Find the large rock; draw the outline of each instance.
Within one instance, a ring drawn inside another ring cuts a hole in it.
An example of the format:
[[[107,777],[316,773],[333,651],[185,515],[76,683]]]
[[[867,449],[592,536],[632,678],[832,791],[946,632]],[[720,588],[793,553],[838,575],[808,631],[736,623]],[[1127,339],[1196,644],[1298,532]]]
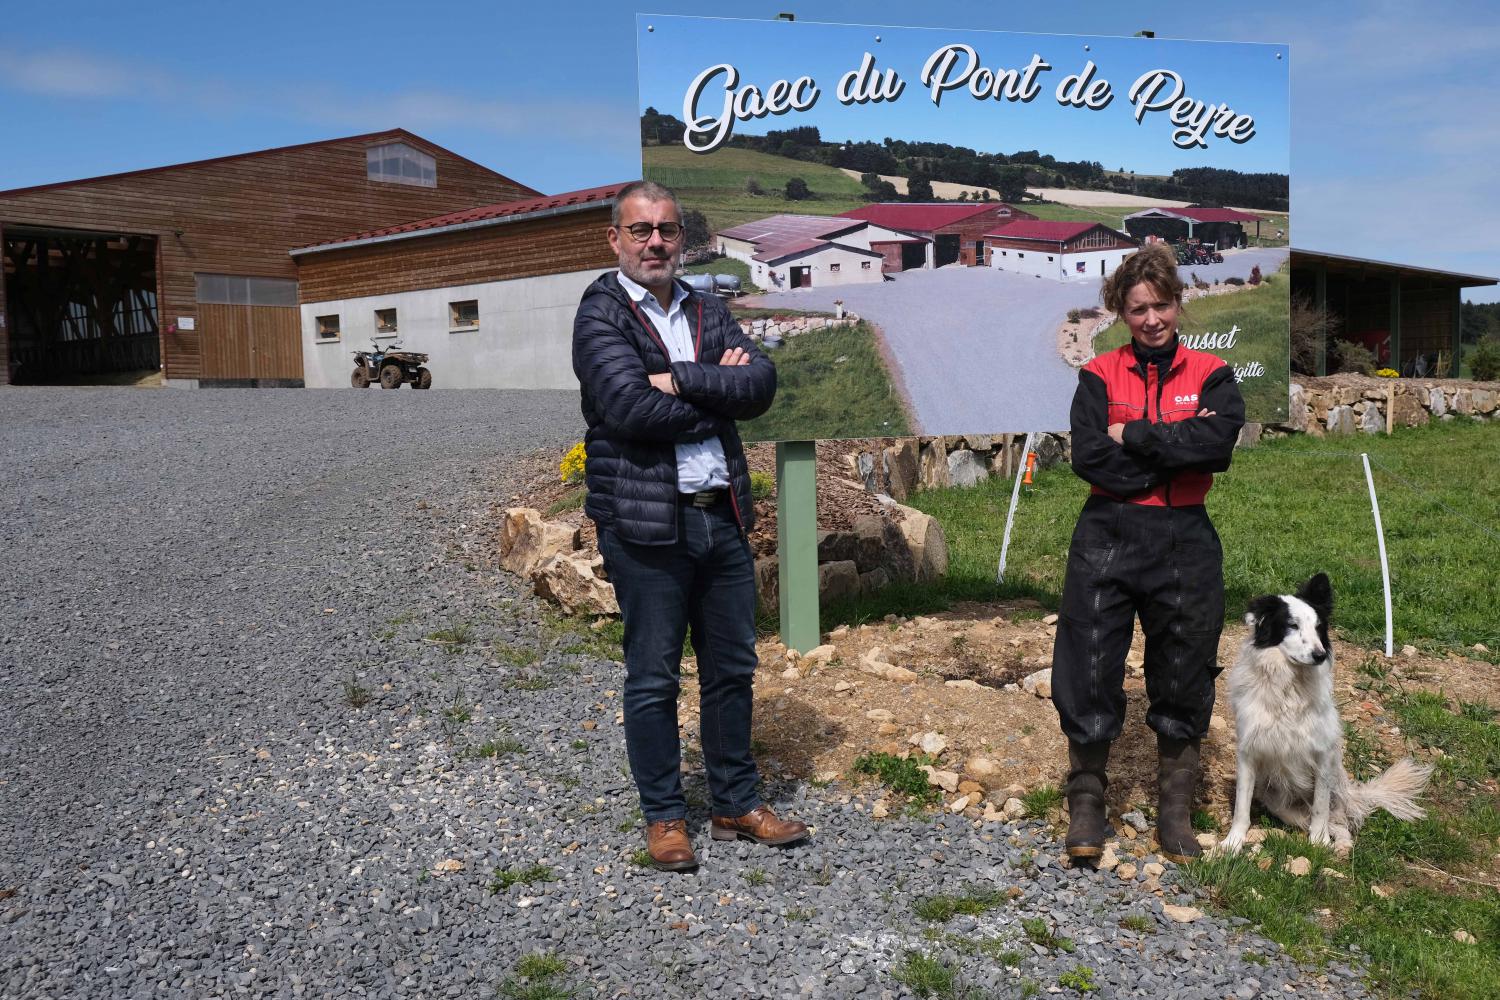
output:
[[[845,560],[819,564],[819,599],[824,605],[859,594],[860,579],[859,569],[853,560]]]
[[[817,558],[819,563],[842,561],[853,561],[857,559],[858,537],[854,532],[819,530],[817,534]]]
[[[1428,408],[1431,414],[1436,417],[1441,417],[1449,412],[1443,389],[1439,387],[1434,386],[1428,388]]]
[[[918,582],[945,578],[948,569],[949,557],[945,536],[941,525],[929,515],[911,508],[898,505],[897,510],[902,519],[898,527],[914,566],[915,578]]]
[[[907,541],[898,525],[889,518],[878,515],[858,515],[851,520],[851,527],[857,537],[855,559],[859,572],[866,573],[882,567],[891,580],[911,580],[916,578],[916,561]],[[892,508],[904,510],[899,504],[892,504]]]
[[[1306,431],[1308,423],[1308,407],[1306,390],[1300,383],[1292,382],[1289,387],[1288,415],[1286,426],[1297,433]]]
[[[922,489],[933,489],[946,487],[950,485],[948,462],[943,438],[936,438],[930,443],[921,447],[919,458],[919,481]]]
[[[500,560],[502,567],[528,579],[534,571],[554,555],[571,553],[580,547],[580,533],[577,527],[543,520],[539,511],[529,508],[509,508],[503,514],[500,538]]]
[[[597,555],[590,559],[581,554],[559,553],[551,556],[531,573],[531,578],[536,595],[559,605],[566,614],[619,614],[619,608],[612,585],[602,577],[603,558]]]
[[[1068,460],[1068,443],[1065,437],[1052,434],[1038,434],[1033,441],[1033,450],[1037,458],[1037,467],[1042,468],[1047,468]]]
[[[1393,422],[1395,426],[1412,427],[1426,426],[1430,419],[1430,415],[1420,398],[1409,392],[1398,392],[1395,396],[1392,404],[1393,410]]]
[[[868,595],[876,593],[888,586],[890,582],[889,574],[884,567],[876,567],[875,569],[859,574],[859,592],[864,595]]]
[[[1327,431],[1331,434],[1353,434],[1356,428],[1353,408],[1347,405],[1337,405],[1330,408],[1327,413],[1326,422]]]
[[[988,470],[973,450],[961,449],[950,453],[947,457],[949,480],[952,486],[965,487],[972,486],[988,478]]]
[[[1385,431],[1385,418],[1379,407],[1372,403],[1365,408],[1359,420],[1359,429],[1363,432],[1369,434],[1377,434]]]
[[[779,608],[779,560],[776,555],[758,557],[755,561],[755,571],[757,598],[758,603],[762,609],[776,612]]]
[[[917,439],[906,438],[887,448],[882,453],[882,459],[887,478],[890,495],[898,500],[903,500],[916,489],[919,481],[919,451]]]
[[[1494,412],[1500,404],[1500,394],[1493,390],[1475,388],[1471,389],[1471,399],[1474,413],[1487,415]]]

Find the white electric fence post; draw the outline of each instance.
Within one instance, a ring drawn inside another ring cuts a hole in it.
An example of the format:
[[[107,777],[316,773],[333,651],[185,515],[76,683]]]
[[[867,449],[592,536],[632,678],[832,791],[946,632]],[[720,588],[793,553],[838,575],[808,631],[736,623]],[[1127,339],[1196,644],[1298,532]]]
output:
[[[1382,524],[1374,482],[1367,453],[1362,453],[1363,466],[1369,492],[1376,530],[1383,582],[1385,621],[1385,655],[1388,659],[1393,656],[1393,621],[1390,577]]]
[[[1033,432],[1027,432],[1019,462],[1017,467],[1015,480],[1004,532],[997,574],[997,583],[1003,583],[1014,515],[1018,504],[1019,491],[1033,442]]]

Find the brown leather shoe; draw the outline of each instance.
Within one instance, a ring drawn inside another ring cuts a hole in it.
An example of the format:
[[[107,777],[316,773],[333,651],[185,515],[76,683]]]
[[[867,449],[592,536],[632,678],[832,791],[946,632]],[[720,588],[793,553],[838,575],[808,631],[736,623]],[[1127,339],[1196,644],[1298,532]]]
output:
[[[733,841],[740,836],[764,845],[783,845],[809,837],[809,831],[804,823],[794,820],[783,820],[777,817],[771,809],[763,805],[742,816],[733,818],[714,816],[711,822],[711,838],[718,841]]]
[[[693,869],[698,866],[686,829],[686,824],[682,818],[648,823],[647,829],[647,848],[653,867],[666,871],[680,871]]]

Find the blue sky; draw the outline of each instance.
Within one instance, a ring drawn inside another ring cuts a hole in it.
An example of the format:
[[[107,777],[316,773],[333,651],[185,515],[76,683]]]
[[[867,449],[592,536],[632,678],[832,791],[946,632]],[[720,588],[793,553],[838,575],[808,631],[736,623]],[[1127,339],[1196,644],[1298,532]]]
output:
[[[65,5],[10,4],[0,26],[1,189],[164,164],[401,126],[548,193],[638,176],[635,13],[699,14],[703,5],[661,0],[638,3],[306,3],[207,4],[170,1],[138,5],[78,0]],[[1300,247],[1500,277],[1500,201],[1493,191],[1500,148],[1500,23],[1489,0],[1324,4],[1271,0],[1251,4],[1119,3],[1027,4],[892,0],[781,0],[735,7],[736,16],[768,19],[789,8],[804,21],[1123,36],[1148,27],[1164,38],[1289,44],[1290,48],[1293,240]],[[1236,92],[1233,72],[1203,82],[1204,98]],[[1469,292],[1475,301],[1500,301],[1494,288]]]

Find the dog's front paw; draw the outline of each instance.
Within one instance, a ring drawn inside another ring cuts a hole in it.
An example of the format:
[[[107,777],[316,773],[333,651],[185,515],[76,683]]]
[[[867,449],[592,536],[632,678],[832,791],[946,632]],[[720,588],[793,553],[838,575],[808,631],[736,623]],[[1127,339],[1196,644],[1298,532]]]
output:
[[[1233,830],[1217,845],[1216,853],[1228,855],[1238,854],[1244,843],[1246,831]]]
[[[1312,827],[1309,832],[1309,840],[1314,844],[1322,846],[1327,846],[1333,844],[1333,839],[1326,824],[1321,824]]]

